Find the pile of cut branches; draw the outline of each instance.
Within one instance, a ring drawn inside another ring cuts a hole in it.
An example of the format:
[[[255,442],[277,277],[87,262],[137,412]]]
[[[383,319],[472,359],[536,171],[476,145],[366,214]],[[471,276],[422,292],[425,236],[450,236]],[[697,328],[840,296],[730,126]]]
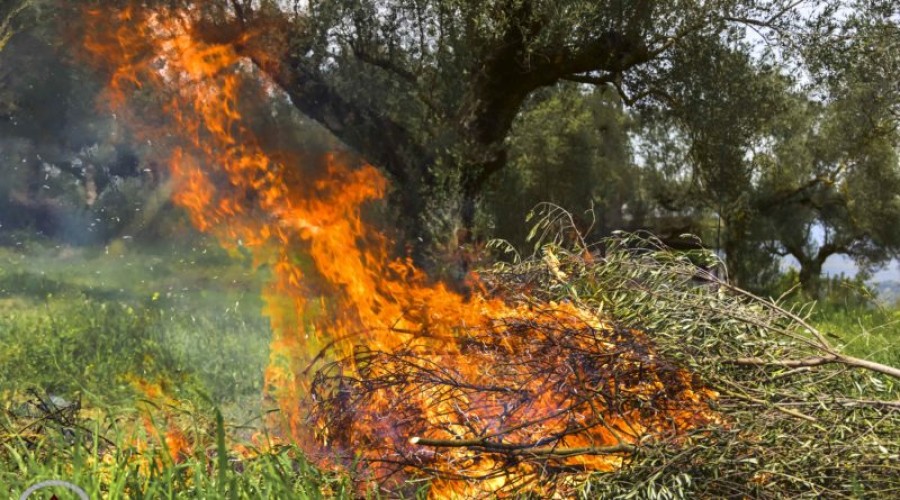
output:
[[[726,282],[724,265],[712,251],[677,252],[651,236],[620,233],[591,248],[584,244],[567,213],[551,205],[536,225],[538,257],[495,268],[487,277],[497,289],[528,289],[537,300],[571,300],[622,326],[641,329],[652,339],[661,355],[692,373],[720,396],[714,405],[728,424],[712,430],[701,440],[677,449],[669,445],[641,447],[626,467],[580,485],[586,496],[671,498],[684,497],[820,498],[894,497],[900,493],[900,369],[846,355],[809,321],[815,304],[791,304],[783,298],[762,298]]]
[[[334,449],[350,451],[383,479],[393,474],[431,477],[433,489],[460,494],[533,492],[622,498],[735,497],[885,497],[900,494],[900,404],[897,387],[900,370],[847,355],[808,322],[809,307],[789,307],[776,300],[759,298],[720,279],[721,264],[712,252],[677,253],[649,236],[621,234],[593,246],[585,245],[565,212],[551,209],[535,228],[541,239],[535,257],[497,266],[481,274],[488,292],[514,303],[530,303],[550,319],[502,319],[482,329],[461,326],[464,347],[453,355],[468,357],[473,371],[453,370],[445,354],[411,349],[392,353],[363,350],[321,368],[315,380],[313,422]],[[571,322],[558,312],[565,309],[592,313],[595,323],[579,312]],[[425,408],[411,394],[429,394]]]

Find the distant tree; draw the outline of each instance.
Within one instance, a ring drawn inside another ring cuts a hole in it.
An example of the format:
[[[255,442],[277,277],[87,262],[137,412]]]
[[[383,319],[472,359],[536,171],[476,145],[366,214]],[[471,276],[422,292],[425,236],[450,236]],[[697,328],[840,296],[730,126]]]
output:
[[[771,147],[753,156],[760,174],[755,203],[762,234],[770,240],[766,246],[774,255],[792,255],[800,264],[799,280],[809,294],[816,295],[823,264],[830,256],[841,254],[851,257],[864,269],[869,270],[900,255],[900,188],[900,159],[893,134],[885,134],[869,122],[864,103],[842,99],[824,105],[796,96],[790,111],[775,119],[770,130]]]
[[[762,136],[767,121],[783,108],[782,97],[787,85],[775,71],[754,61],[741,38],[713,37],[692,40],[674,49],[673,59],[677,62],[666,72],[668,108],[644,110],[643,120],[650,135],[643,138],[644,161],[658,174],[654,192],[661,207],[697,217],[713,216],[708,232],[702,235],[724,253],[730,276],[745,286],[757,288],[773,274],[771,259],[759,246],[753,235],[756,216],[754,200],[758,173],[749,153]]]
[[[885,35],[897,29],[896,15],[888,24],[853,17],[842,29],[853,30],[853,37],[830,35],[816,51],[806,51],[812,67],[820,71],[819,81],[801,85],[783,75],[783,69],[756,64],[742,51],[733,48],[743,41],[723,39],[700,41],[701,46],[682,53],[687,58],[669,73],[671,106],[662,112],[645,112],[646,130],[644,156],[658,176],[667,178],[655,192],[660,205],[701,216],[709,213],[717,227],[705,236],[724,251],[729,273],[744,286],[763,289],[778,272],[781,256],[792,255],[800,264],[799,280],[808,294],[816,295],[823,264],[830,256],[840,254],[851,257],[867,270],[885,262],[900,252],[900,164],[898,160],[898,91],[900,53],[897,39]],[[841,48],[857,57],[834,56],[832,51]]]
[[[764,247],[775,255],[792,255],[800,264],[799,280],[809,295],[818,296],[822,266],[831,255],[851,256],[864,271],[869,271],[900,254],[900,140],[900,3],[881,0],[850,1],[842,23],[832,22],[804,42],[803,55],[812,81],[783,100],[783,111],[773,115],[752,154],[759,179],[755,205],[759,219],[757,240],[771,239]]]
[[[140,153],[111,116],[98,114],[95,103],[101,84],[88,69],[73,62],[65,51],[67,32],[59,26],[59,12],[48,8],[41,16],[32,16],[42,7],[53,6],[56,2],[33,0],[15,12],[22,21],[0,55],[0,226],[1,230],[26,229],[69,243],[88,243],[102,241],[115,236],[138,215],[142,215],[146,193],[138,189],[159,184],[150,182],[141,165]]]
[[[525,214],[541,202],[553,202],[572,212],[582,223],[582,230],[593,229],[593,236],[608,235],[612,230],[639,226],[643,208],[641,172],[634,164],[630,147],[629,131],[631,118],[624,111],[622,101],[616,93],[605,89],[594,89],[570,83],[536,93],[514,122],[509,138],[509,158],[507,168],[496,174],[487,190],[484,203],[494,235],[508,240],[520,248],[524,247],[527,228],[523,222]]]

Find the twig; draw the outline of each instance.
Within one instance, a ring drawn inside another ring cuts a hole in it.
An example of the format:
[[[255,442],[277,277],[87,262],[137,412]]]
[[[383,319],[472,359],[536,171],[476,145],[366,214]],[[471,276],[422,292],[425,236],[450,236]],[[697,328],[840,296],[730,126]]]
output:
[[[774,403],[734,392],[727,389],[721,389],[721,392],[728,395],[745,401],[750,402],[774,409],[790,416],[814,423],[819,423],[816,418],[788,408],[784,408]]]
[[[558,457],[568,457],[582,455],[606,455],[632,453],[636,451],[637,447],[633,445],[623,444],[605,447],[560,448],[553,446],[534,446],[530,444],[514,444],[489,441],[482,438],[476,439],[455,440],[451,439],[433,439],[418,437],[413,437],[408,441],[414,445],[444,448],[470,448],[488,451],[517,452],[535,456]]]
[[[831,355],[829,356],[817,356],[794,360],[769,360],[757,357],[746,357],[728,360],[721,361],[726,364],[732,364],[744,366],[780,366],[789,368],[812,367],[841,362],[838,356]]]

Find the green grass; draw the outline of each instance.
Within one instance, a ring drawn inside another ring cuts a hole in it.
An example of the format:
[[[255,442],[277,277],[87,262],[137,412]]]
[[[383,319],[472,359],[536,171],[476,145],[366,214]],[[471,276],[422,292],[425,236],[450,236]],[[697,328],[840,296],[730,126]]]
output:
[[[264,276],[239,259],[233,259],[210,242],[165,249],[140,248],[121,241],[105,249],[62,248],[30,243],[23,249],[0,248],[0,394],[3,413],[0,423],[0,489],[16,497],[29,486],[44,479],[63,479],[79,484],[93,496],[113,498],[317,498],[321,492],[347,497],[346,479],[323,474],[311,466],[295,448],[285,447],[250,458],[220,460],[235,441],[251,447],[249,436],[259,431],[265,409],[262,395],[263,373],[268,358],[269,326],[261,313],[260,288]],[[143,415],[171,415],[195,444],[193,453],[175,464],[160,445],[138,454],[134,442],[153,444],[159,439],[141,426]],[[36,410],[35,400],[51,397],[78,403],[83,407],[67,420]],[[159,401],[146,402],[135,380],[160,384],[165,394],[165,409]],[[225,417],[220,423],[210,420],[220,409]],[[223,448],[226,432],[230,444]],[[53,492],[68,499],[63,490]],[[150,408],[142,414],[136,407]]]
[[[900,302],[888,303],[878,297],[873,288],[864,281],[864,277],[848,278],[842,275],[823,280],[821,284],[823,297],[812,304],[799,293],[796,271],[792,270],[783,276],[771,295],[777,296],[789,289],[787,303],[803,307],[813,325],[828,336],[835,345],[850,355],[893,366],[900,366]]]
[[[813,313],[812,320],[819,329],[836,338],[837,344],[843,346],[843,350],[849,354],[892,366],[900,366],[900,309],[893,307],[833,304],[825,303]]]
[[[114,446],[100,439],[104,425],[115,425],[115,420],[95,421],[93,429],[78,429],[65,435],[59,428],[45,429],[37,439],[5,438],[0,442],[0,491],[8,492],[11,498],[17,498],[30,486],[44,480],[64,479],[82,488],[93,498],[126,499],[186,498],[209,499],[252,499],[261,498],[284,499],[351,498],[350,484],[344,476],[324,473],[309,463],[297,448],[285,447],[248,457],[239,457],[229,452],[224,436],[226,431],[221,421],[213,430],[221,439],[210,447],[200,448],[193,454],[176,463],[162,455],[151,457],[130,445],[130,435],[114,429],[111,436]],[[62,498],[75,498],[65,490],[44,490]]]
[[[210,244],[176,249],[130,251],[121,244],[113,256],[105,250],[83,250],[63,248],[31,248],[29,254],[0,249],[0,341],[4,347],[0,352],[0,391],[14,391],[33,387],[68,394],[78,391],[94,403],[118,403],[128,394],[124,377],[165,378],[174,383],[173,390],[192,389],[206,393],[218,405],[246,406],[241,398],[259,397],[270,335],[267,320],[261,316],[260,277],[247,264],[230,258]]]

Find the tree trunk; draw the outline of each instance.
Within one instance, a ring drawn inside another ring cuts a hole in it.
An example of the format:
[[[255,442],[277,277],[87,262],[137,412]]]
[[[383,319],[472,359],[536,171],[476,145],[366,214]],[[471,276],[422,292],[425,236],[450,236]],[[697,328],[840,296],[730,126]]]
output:
[[[800,262],[801,266],[799,274],[799,280],[803,291],[808,297],[816,299],[819,298],[821,292],[820,285],[823,262],[818,259],[806,259]]]
[[[440,146],[422,138],[414,126],[393,117],[389,109],[348,96],[336,85],[330,72],[322,70],[322,63],[308,56],[320,41],[313,31],[298,30],[289,19],[237,8],[237,19],[218,25],[203,26],[199,31],[216,43],[233,43],[239,51],[248,56],[290,96],[292,104],[307,116],[323,125],[367,160],[390,174],[396,187],[393,198],[403,217],[410,220],[403,223],[408,240],[420,262],[431,242],[428,229],[419,224],[427,206],[424,196],[439,192],[441,179],[432,172],[449,145],[450,157],[440,168],[460,168],[459,192],[449,194],[459,197],[458,221],[462,228],[463,244],[473,242],[477,199],[488,178],[506,165],[506,154],[504,141],[523,102],[535,90],[574,75],[602,72],[602,76],[590,78],[593,84],[609,84],[624,71],[654,57],[636,31],[606,32],[581,45],[552,47],[537,55],[530,50],[530,44],[546,27],[545,20],[534,13],[532,2],[512,2],[504,8],[508,10],[507,26],[492,44],[484,47],[477,59],[470,61],[470,72],[458,101],[442,103],[445,117],[441,132],[449,141]],[[382,48],[377,42],[361,37],[350,41],[351,53],[359,60],[415,86],[422,85],[402,61],[382,60],[378,57]],[[240,35],[254,28],[250,25],[272,32],[294,33],[283,38],[252,37],[246,39]],[[430,89],[417,87],[417,91],[427,95]]]

